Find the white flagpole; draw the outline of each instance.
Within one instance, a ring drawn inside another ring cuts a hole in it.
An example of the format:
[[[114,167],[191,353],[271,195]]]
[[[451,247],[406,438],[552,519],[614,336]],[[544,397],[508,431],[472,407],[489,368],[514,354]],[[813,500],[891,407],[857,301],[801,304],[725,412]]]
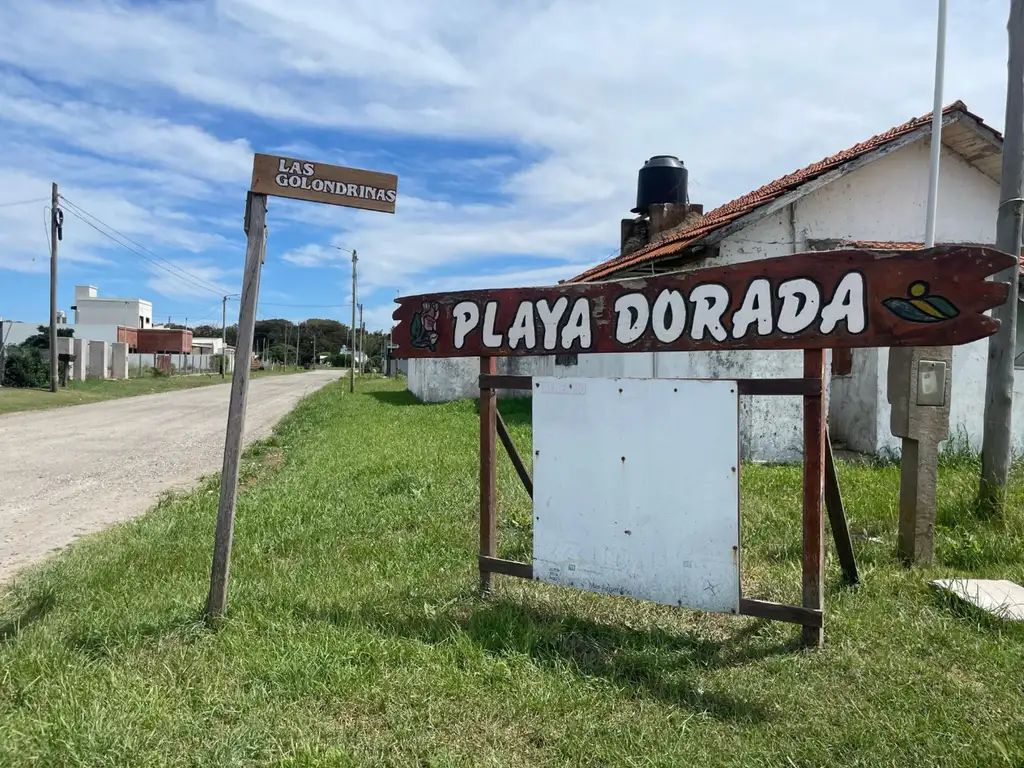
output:
[[[939,0],[938,24],[935,69],[931,142],[931,155],[925,238],[925,247],[934,247],[935,237],[941,144],[945,52],[947,8],[947,0]]]

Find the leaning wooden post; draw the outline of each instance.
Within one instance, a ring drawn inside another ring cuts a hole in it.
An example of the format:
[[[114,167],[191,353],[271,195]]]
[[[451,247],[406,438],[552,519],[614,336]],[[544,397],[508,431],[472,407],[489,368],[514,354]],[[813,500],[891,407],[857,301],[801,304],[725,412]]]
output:
[[[479,406],[480,420],[480,556],[491,558],[496,557],[496,391],[481,381]],[[480,358],[480,375],[496,375],[496,357],[484,356]],[[491,589],[491,573],[480,568],[480,583],[482,594],[488,594]]]
[[[207,621],[223,616],[226,609],[232,540],[244,428],[246,403],[256,316],[257,300],[265,239],[267,195],[250,193],[247,205],[246,230],[248,237],[235,356],[242,356],[245,364],[235,364],[229,404],[210,587],[206,609]]]
[[[837,556],[847,585],[855,585],[859,583],[859,577],[855,556],[840,488],[830,436],[826,425],[825,436],[825,467],[824,502],[833,536]]]
[[[821,385],[818,393],[804,396],[804,415],[803,537],[802,588],[802,604],[804,608],[822,611],[824,584],[823,574],[824,552],[824,530],[823,507],[825,456],[825,357],[823,349],[809,349],[804,352],[803,374],[805,378],[817,380]],[[804,644],[813,647],[823,646],[824,633],[823,626],[804,625],[802,635]]]

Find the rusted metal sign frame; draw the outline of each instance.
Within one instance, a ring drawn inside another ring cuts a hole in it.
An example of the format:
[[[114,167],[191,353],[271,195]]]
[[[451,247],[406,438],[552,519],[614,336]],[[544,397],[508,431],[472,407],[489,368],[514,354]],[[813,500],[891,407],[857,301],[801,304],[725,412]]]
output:
[[[828,455],[825,422],[825,355],[823,350],[804,350],[804,377],[793,378],[737,380],[740,395],[779,396],[802,396],[804,404],[803,546],[802,553],[802,605],[789,605],[741,597],[739,615],[801,624],[804,644],[815,646],[823,645],[824,583],[824,510]],[[528,493],[533,496],[532,482],[522,459],[508,435],[497,409],[497,389],[531,390],[533,386],[532,376],[496,375],[496,357],[480,357],[480,549],[478,560],[481,589],[488,593],[492,588],[491,575],[495,573],[533,580],[533,564],[497,558],[496,439],[499,435]],[[847,580],[856,580],[856,568],[841,505],[829,511],[833,530]],[[833,497],[839,497],[837,486]]]
[[[803,397],[802,598],[799,607],[740,597],[739,614],[800,624],[805,644],[819,647],[823,642],[824,584],[824,507],[828,510],[837,552],[846,582],[857,583],[858,575],[826,427],[825,400],[826,376],[825,349],[962,344],[992,335],[999,323],[984,312],[1004,302],[1010,286],[986,278],[1017,263],[1013,256],[985,247],[945,246],[914,252],[855,250],[798,254],[728,266],[611,282],[421,295],[396,299],[398,357],[480,357],[480,534],[479,567],[481,589],[489,592],[493,573],[533,579],[533,565],[497,558],[496,446],[499,435],[527,491],[533,496],[532,481],[497,411],[497,389],[532,389],[530,376],[496,375],[497,356],[747,349],[803,349],[803,376],[795,378],[737,380],[740,395]]]

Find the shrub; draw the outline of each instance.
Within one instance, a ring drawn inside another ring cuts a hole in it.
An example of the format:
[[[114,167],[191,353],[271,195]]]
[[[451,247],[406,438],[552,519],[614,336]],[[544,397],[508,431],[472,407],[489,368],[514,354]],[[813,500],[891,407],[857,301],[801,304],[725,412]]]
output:
[[[3,385],[9,387],[32,388],[45,387],[49,385],[49,367],[40,350],[33,347],[16,347],[8,346],[6,352],[6,359],[3,374]]]

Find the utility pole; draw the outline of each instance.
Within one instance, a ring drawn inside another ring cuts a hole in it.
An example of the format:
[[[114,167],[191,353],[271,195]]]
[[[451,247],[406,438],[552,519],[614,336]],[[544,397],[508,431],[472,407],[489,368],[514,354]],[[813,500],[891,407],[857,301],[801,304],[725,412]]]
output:
[[[299,368],[300,362],[299,357],[299,353],[301,337],[301,331],[302,323],[300,322],[297,327],[296,353],[296,367]]]
[[[316,354],[316,338],[315,329],[313,329],[313,351],[312,368],[315,369],[317,361]]]
[[[361,376],[364,372],[365,366],[365,327],[363,321],[363,305],[361,302],[358,306],[359,310],[359,324],[360,328],[359,335],[359,340],[361,355],[359,360],[360,374]]]
[[[50,365],[50,391],[56,394],[58,386],[57,314],[57,280],[58,258],[58,242],[62,234],[62,223],[63,215],[59,208],[58,184],[53,181],[51,191],[50,255],[50,326],[49,331]]]
[[[388,345],[387,354],[388,376],[397,375],[397,363],[395,367],[396,369],[393,375],[391,370],[392,366],[393,327],[389,323]],[[396,289],[396,300],[400,293],[400,289]]]
[[[356,333],[356,314],[357,292],[357,252],[353,248],[352,255],[352,305],[351,332],[353,353],[350,362],[350,393],[354,393],[355,381],[355,363]]]
[[[5,335],[4,328],[5,324],[2,318],[0,318],[0,387],[2,387],[4,378],[6,355],[6,343],[11,331],[9,329]],[[11,325],[11,330],[13,330],[13,322]]]
[[[993,516],[1001,516],[1004,510],[1007,484],[1011,459],[1011,428],[1019,269],[1017,263],[995,277],[1010,284],[1006,304],[993,310],[992,316],[1000,321],[999,329],[989,340],[983,431],[982,464],[978,501],[981,511]],[[1024,208],[1024,0],[1012,0],[1007,28],[1009,41],[1008,80],[1002,160],[1000,200],[997,216],[996,248],[1019,258],[1022,238],[1022,212]]]
[[[226,306],[227,296],[224,296],[222,300],[222,349],[220,359],[220,371],[221,379],[225,377],[226,340]]]

